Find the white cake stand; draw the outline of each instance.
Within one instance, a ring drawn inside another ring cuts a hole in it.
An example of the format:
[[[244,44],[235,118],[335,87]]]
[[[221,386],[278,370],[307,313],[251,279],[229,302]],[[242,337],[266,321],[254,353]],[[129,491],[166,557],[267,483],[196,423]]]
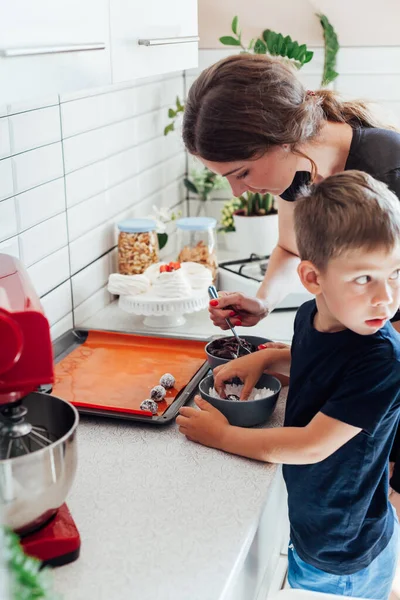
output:
[[[147,327],[161,329],[174,327],[183,325],[186,321],[183,315],[189,313],[200,311],[208,306],[209,300],[207,289],[203,290],[197,290],[196,294],[183,298],[163,298],[155,296],[151,291],[133,296],[121,295],[119,299],[119,307],[123,310],[132,314],[145,316],[144,323]]]

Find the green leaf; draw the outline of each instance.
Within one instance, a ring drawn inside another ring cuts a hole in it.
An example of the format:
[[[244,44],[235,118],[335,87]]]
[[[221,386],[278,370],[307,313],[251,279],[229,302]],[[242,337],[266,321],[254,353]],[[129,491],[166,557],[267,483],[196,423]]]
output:
[[[187,190],[195,194],[199,194],[198,188],[196,187],[194,183],[187,178],[185,178],[184,177],[183,182]]]
[[[171,108],[168,111],[168,117],[171,118],[175,118],[177,115],[175,111]]]
[[[266,44],[268,52],[272,55],[286,57],[298,61],[296,65],[299,69],[305,62],[309,62],[313,56],[313,52],[309,52],[305,44],[300,46],[297,41],[293,41],[290,36],[283,37],[283,35],[268,29],[263,31],[262,36]]]
[[[237,39],[231,36],[224,36],[220,38],[219,39],[219,40],[222,44],[227,45],[236,46],[240,46],[240,41]]]
[[[306,51],[305,56],[303,62],[303,64],[310,62],[313,57],[314,53],[313,51]]]
[[[275,54],[274,49],[277,36],[277,34],[269,29],[268,29],[263,32],[262,36],[266,44],[268,50],[270,54],[274,55]]]
[[[303,63],[303,61],[307,48],[305,44],[303,44],[299,46],[296,58],[299,62]]]
[[[267,46],[266,45],[261,39],[257,39],[254,46],[254,53],[257,54],[266,54],[267,50]]]
[[[2,546],[5,545],[5,556],[7,563],[7,568],[10,578],[10,589],[11,597],[16,599],[43,600],[56,600],[57,596],[53,593],[51,575],[48,569],[41,570],[41,562],[25,555],[16,535],[6,528],[1,528],[0,533]]]
[[[232,21],[231,28],[233,33],[236,34],[237,34],[238,16],[235,16]]]
[[[295,59],[296,61],[296,56],[298,51],[299,45],[297,41],[294,41],[290,47],[289,47],[287,56],[289,57],[287,58]]]
[[[164,128],[164,136],[168,135],[168,133],[174,131],[174,123],[172,122]]]
[[[284,38],[284,42],[286,46],[291,45],[293,43],[291,37],[291,35],[290,37],[289,35]]]
[[[281,56],[285,56],[285,53],[282,52],[284,48],[285,44],[284,43],[284,39],[282,34],[278,34],[276,38],[275,45],[276,50],[276,54]]]
[[[248,48],[249,51],[252,50],[257,40],[258,39],[255,38],[251,39],[249,43]]]
[[[166,233],[158,233],[157,235],[158,239],[158,243],[159,247],[160,250],[165,247],[166,244],[168,240],[168,234]]]
[[[340,47],[337,35],[333,27],[326,16],[322,14],[317,14],[323,29],[325,49],[324,66],[321,85],[325,86],[332,82],[339,74],[335,71],[336,67],[337,55]]]
[[[177,111],[180,112],[184,111],[184,106],[181,102],[179,98],[179,96],[177,96],[176,99],[176,103]]]

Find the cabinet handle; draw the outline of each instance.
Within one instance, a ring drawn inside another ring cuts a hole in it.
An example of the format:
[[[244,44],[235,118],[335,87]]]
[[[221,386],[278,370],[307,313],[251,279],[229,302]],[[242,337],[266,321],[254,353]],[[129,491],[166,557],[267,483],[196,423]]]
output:
[[[0,57],[10,57],[25,56],[47,54],[53,54],[75,52],[99,50],[104,50],[106,47],[105,43],[88,43],[84,44],[73,44],[53,46],[26,47],[12,48],[0,48]]]
[[[201,39],[197,36],[190,36],[186,37],[182,36],[183,37],[165,38],[143,39],[138,39],[138,44],[144,46],[154,46],[175,44],[179,44],[197,42]]]

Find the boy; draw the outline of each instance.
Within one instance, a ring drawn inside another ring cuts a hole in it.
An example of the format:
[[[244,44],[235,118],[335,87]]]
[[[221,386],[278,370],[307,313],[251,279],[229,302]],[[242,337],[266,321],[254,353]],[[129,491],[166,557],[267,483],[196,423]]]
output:
[[[196,401],[201,411],[183,406],[177,419],[180,431],[191,440],[229,452],[264,461],[282,463],[288,496],[291,542],[289,546],[289,582],[292,587],[334,594],[386,600],[389,595],[396,564],[399,533],[394,511],[388,501],[388,458],[398,422],[400,402],[400,337],[389,321],[400,305],[400,203],[384,184],[361,172],[347,171],[332,176],[302,192],[295,205],[295,232],[301,260],[298,271],[302,283],[317,298],[301,306],[296,316],[292,347],[266,349],[223,365],[214,370],[216,388],[223,393],[223,383],[235,376],[242,378],[246,397],[265,369],[291,376],[284,428],[257,430],[232,427],[219,411],[197,396]]]

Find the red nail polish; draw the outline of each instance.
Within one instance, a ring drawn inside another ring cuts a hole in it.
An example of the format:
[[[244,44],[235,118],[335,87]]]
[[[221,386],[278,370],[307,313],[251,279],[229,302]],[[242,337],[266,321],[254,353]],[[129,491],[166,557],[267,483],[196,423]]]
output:
[[[236,316],[236,312],[234,311],[232,311],[229,313],[229,317],[234,317]]]
[[[265,345],[264,344],[260,344],[258,347],[258,349],[265,349]]]
[[[241,321],[237,321],[235,324],[235,326],[241,326],[242,324],[242,322]]]
[[[215,299],[210,301],[210,305],[214,307],[218,306],[218,300]]]

